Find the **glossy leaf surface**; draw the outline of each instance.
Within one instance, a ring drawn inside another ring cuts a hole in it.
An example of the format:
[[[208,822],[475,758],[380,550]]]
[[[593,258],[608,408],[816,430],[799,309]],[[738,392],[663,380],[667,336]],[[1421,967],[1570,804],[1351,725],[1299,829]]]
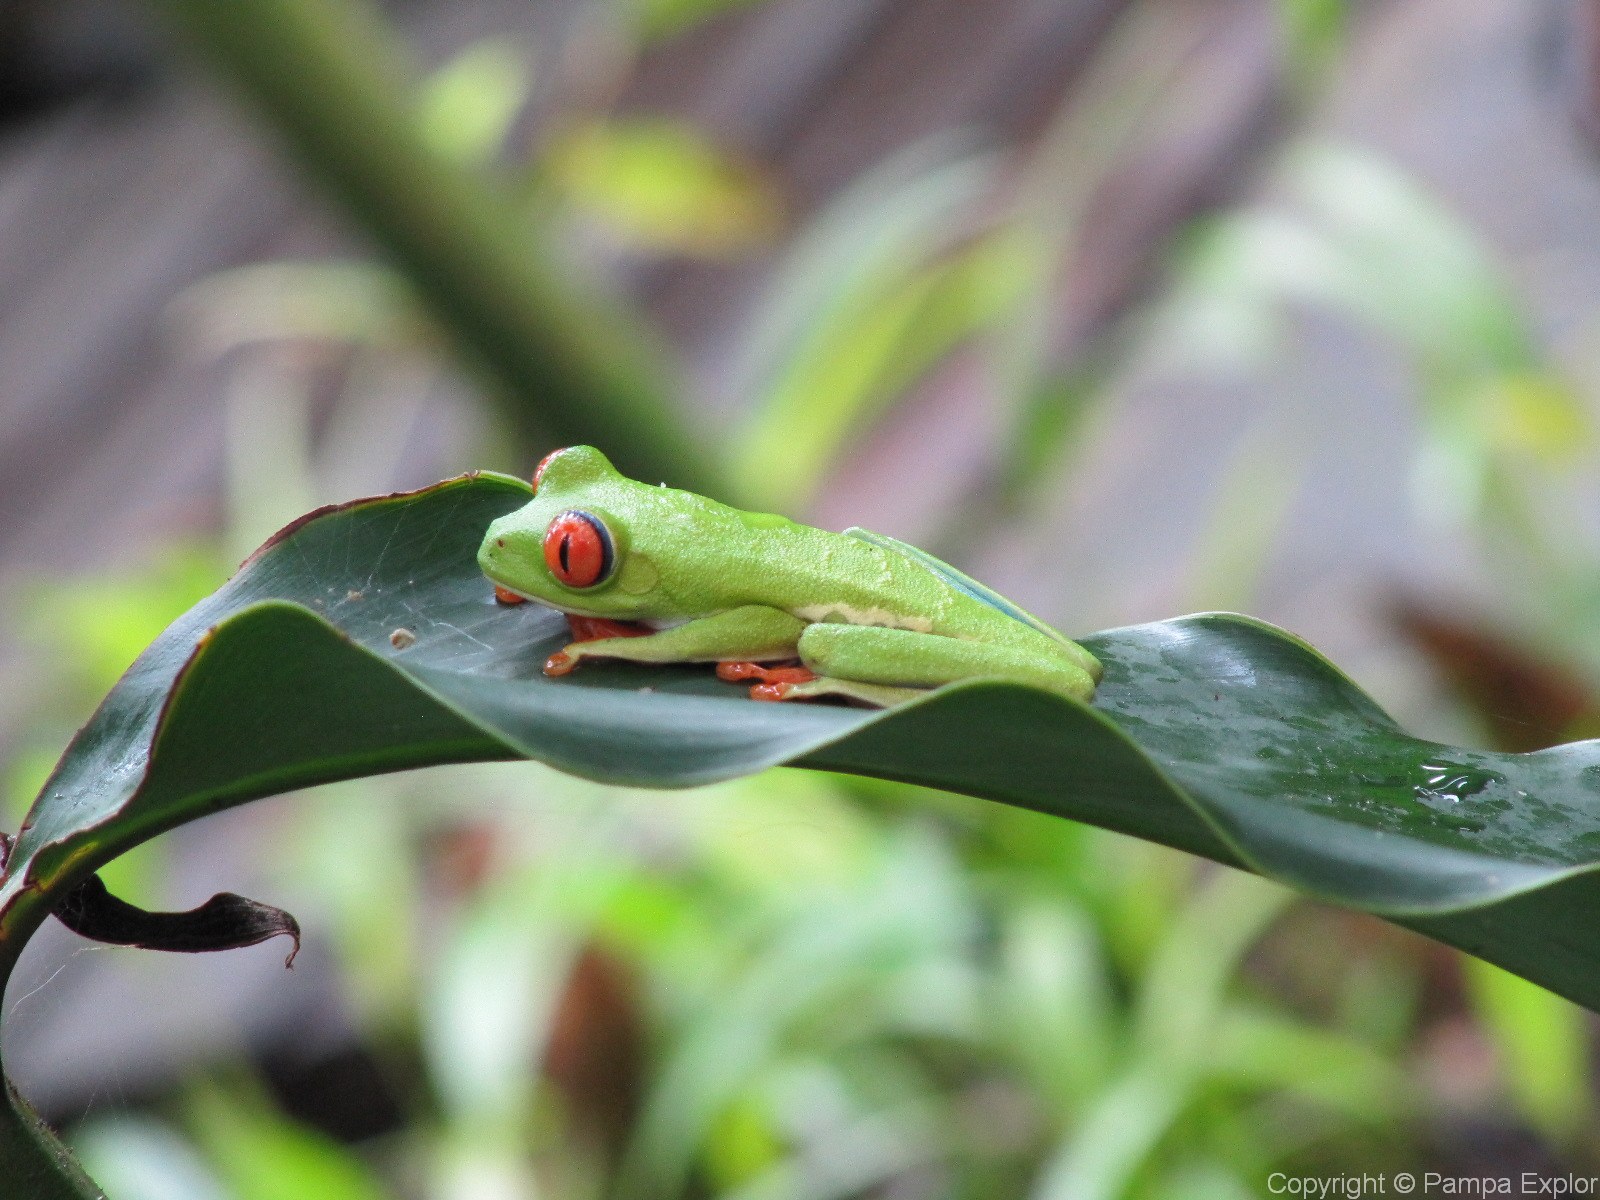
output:
[[[1485,957],[1582,1003],[1600,1009],[1600,895],[1591,868],[1600,855],[1600,743],[1578,743],[1532,754],[1496,754],[1413,739],[1335,668],[1296,638],[1247,617],[1213,613],[1106,632],[1083,640],[1107,666],[1092,706],[1012,685],[969,682],[890,711],[757,703],[704,668],[590,664],[567,678],[545,679],[539,667],[567,633],[561,618],[534,605],[500,607],[474,564],[486,524],[528,498],[524,482],[478,474],[406,495],[363,501],[314,514],[276,537],[226,586],[171,627],[131,669],[72,745],[29,817],[0,892],[7,959],[69,885],[138,841],[202,814],[282,790],[345,777],[453,761],[530,757],[594,779],[666,787],[695,785],[785,763],[913,781],[1099,824],[1261,873],[1332,901],[1375,911]]]

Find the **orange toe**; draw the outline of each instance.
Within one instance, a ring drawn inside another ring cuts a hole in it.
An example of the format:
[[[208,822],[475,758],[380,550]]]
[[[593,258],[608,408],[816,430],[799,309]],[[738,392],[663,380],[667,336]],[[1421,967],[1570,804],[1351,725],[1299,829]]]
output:
[[[526,598],[499,585],[494,585],[494,598],[503,605],[518,605],[526,602]]]
[[[726,660],[717,664],[716,673],[718,678],[730,682],[742,682],[750,680],[757,680],[764,684],[795,684],[809,682],[818,677],[813,672],[803,666],[795,665],[765,666],[755,662]]]
[[[563,676],[572,672],[577,664],[577,660],[563,652],[558,652],[547,659],[543,669],[544,675],[554,677]]]

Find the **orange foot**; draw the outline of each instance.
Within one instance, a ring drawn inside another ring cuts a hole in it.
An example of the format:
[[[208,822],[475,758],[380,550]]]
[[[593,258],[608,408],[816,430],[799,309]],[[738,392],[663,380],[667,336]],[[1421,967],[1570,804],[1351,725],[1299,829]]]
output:
[[[723,661],[718,663],[716,673],[719,679],[731,682],[758,681],[750,688],[751,699],[767,701],[779,701],[787,698],[794,685],[810,682],[817,678],[815,673],[800,665],[765,666],[759,663],[744,661]]]
[[[592,642],[605,639],[648,636],[655,631],[642,623],[621,621],[605,618],[589,617],[568,613],[566,616],[574,643]],[[546,676],[557,677],[571,673],[578,665],[578,659],[562,651],[551,656],[544,665],[543,672]]]
[[[504,605],[519,605],[526,602],[526,598],[497,584],[494,588],[495,600]]]

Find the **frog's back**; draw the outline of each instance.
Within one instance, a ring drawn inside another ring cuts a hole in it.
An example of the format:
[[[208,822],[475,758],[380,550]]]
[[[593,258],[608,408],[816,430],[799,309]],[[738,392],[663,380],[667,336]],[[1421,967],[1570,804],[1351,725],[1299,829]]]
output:
[[[997,592],[923,550],[893,538],[856,527],[844,530],[844,535],[897,554],[926,570],[955,596],[963,597],[1010,618],[1037,633],[1058,643],[1071,644],[1070,639]]]
[[[1073,647],[1069,640],[1005,598],[913,546],[857,528],[835,533],[793,525],[792,532],[807,543],[797,556],[783,556],[809,578],[796,579],[789,611],[807,621],[827,621],[905,629],[986,642],[1004,642],[1047,652],[1054,647]]]
[[[877,626],[1038,648],[1071,647],[1070,641],[1002,596],[914,546],[855,527],[838,534],[795,522],[779,515],[739,510],[698,495],[632,485],[632,528],[647,531],[653,558],[661,567],[662,583],[684,612],[700,615],[736,604],[767,604],[782,608],[807,621]],[[692,563],[692,569],[674,570],[677,563]]]

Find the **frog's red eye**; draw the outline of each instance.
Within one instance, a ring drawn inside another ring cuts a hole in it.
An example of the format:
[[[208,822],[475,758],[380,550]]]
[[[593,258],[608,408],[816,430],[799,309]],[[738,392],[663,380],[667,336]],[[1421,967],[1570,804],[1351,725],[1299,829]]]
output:
[[[610,576],[614,565],[614,548],[612,539],[602,521],[592,514],[578,510],[571,510],[558,515],[548,527],[543,544],[544,557],[550,572],[562,583],[573,588],[586,588],[595,586]]]
[[[550,462],[564,451],[559,449],[545,456],[538,464],[532,476],[532,485],[536,493],[544,473]]]

